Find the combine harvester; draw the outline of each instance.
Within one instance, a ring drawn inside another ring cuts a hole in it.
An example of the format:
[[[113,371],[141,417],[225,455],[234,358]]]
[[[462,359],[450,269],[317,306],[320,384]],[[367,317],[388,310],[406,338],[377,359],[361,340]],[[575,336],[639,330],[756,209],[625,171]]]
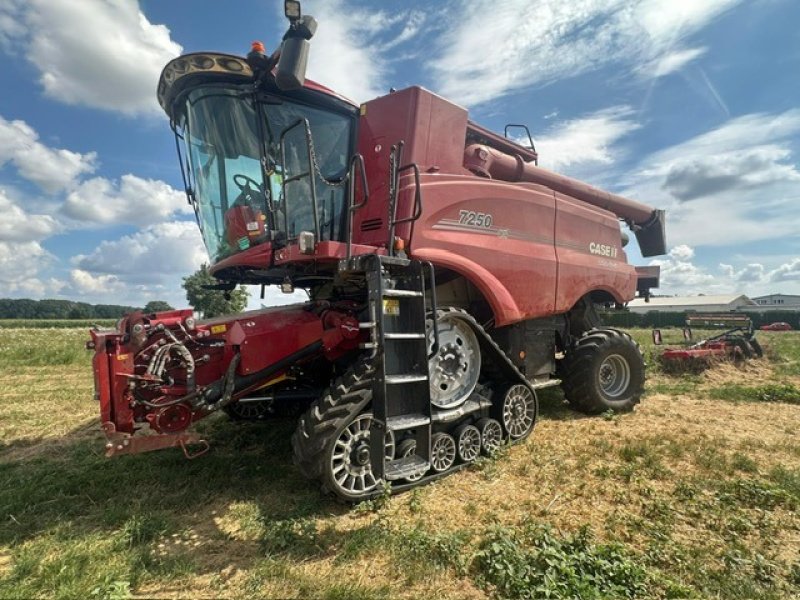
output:
[[[188,201],[194,209],[220,290],[232,291],[239,283],[307,290],[308,303],[196,321],[191,310],[127,315],[114,331],[93,331],[94,373],[109,456],[160,449],[207,443],[188,430],[193,423],[220,410],[242,420],[302,410],[292,441],[296,466],[327,492],[347,501],[358,501],[380,492],[385,481],[396,491],[446,475],[509,442],[528,437],[538,417],[537,389],[561,384],[571,405],[587,413],[631,410],[643,394],[644,364],[639,348],[626,333],[600,327],[594,304],[620,305],[658,285],[658,267],[638,271],[627,263],[620,220],[634,232],[644,257],[665,253],[664,212],[539,168],[535,150],[471,123],[466,110],[420,87],[412,87],[357,105],[304,76],[315,19],[301,14],[298,1],[284,3],[290,26],[279,48],[269,56],[258,42],[246,58],[210,52],[184,55],[167,63],[158,85],[158,97],[175,133]]]

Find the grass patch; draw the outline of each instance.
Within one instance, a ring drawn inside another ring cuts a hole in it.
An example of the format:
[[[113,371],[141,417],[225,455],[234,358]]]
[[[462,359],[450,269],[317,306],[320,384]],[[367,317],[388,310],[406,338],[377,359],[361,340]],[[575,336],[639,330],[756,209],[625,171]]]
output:
[[[220,414],[196,425],[211,442],[213,450],[198,460],[186,461],[178,449],[106,460],[103,456],[91,381],[90,353],[83,349],[89,333],[81,329],[0,329],[0,449],[0,597],[301,597],[349,599],[407,596],[457,598],[487,594],[505,599],[550,593],[552,597],[790,597],[800,589],[800,466],[790,395],[799,380],[771,375],[793,369],[800,334],[776,334],[768,341],[787,345],[788,358],[770,350],[767,359],[741,375],[734,369],[681,378],[665,376],[651,363],[649,393],[641,408],[623,416],[585,418],[569,409],[559,388],[541,391],[541,422],[529,440],[518,446],[504,446],[498,456],[426,488],[364,504],[358,510],[328,501],[292,467],[290,437],[296,423],[278,419],[261,424],[231,423]],[[647,331],[639,332],[645,351],[655,353]],[[602,534],[602,539],[577,528],[581,523]],[[771,381],[785,381],[790,389],[770,387]],[[736,430],[744,417],[752,433]],[[736,403],[761,402],[757,409]],[[535,514],[542,524],[525,521]]]
[[[791,383],[766,384],[757,386],[748,386],[736,383],[726,383],[708,390],[708,396],[715,399],[737,402],[774,402],[790,404],[800,404],[800,388]]]
[[[85,349],[85,342],[89,340],[88,328],[83,329],[0,329],[0,368],[11,368],[27,366],[34,366],[83,365],[88,369],[91,361],[91,353]]]
[[[110,328],[115,326],[117,319],[98,319],[94,320],[88,319],[0,319],[0,329],[89,329],[96,325],[102,327]]]

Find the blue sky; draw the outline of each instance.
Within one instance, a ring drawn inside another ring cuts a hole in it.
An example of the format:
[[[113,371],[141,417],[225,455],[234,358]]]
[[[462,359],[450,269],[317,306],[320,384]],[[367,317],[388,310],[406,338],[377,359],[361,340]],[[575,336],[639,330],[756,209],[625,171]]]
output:
[[[800,21],[800,4],[789,0],[570,0],[532,0],[371,3],[343,0],[305,0],[303,8],[321,23],[312,44],[311,77],[358,101],[417,83],[469,108],[471,118],[499,132],[508,121],[529,124],[544,166],[668,210],[669,255],[654,260],[662,266],[662,293],[800,293]],[[209,49],[245,55],[253,39],[274,47],[286,26],[277,0],[218,1],[204,0],[0,0],[0,241],[0,295],[135,304],[158,298],[185,305],[179,281],[207,258],[184,197],[168,122],[155,101],[155,87],[162,65],[180,53]],[[648,265],[633,248],[630,261]]]

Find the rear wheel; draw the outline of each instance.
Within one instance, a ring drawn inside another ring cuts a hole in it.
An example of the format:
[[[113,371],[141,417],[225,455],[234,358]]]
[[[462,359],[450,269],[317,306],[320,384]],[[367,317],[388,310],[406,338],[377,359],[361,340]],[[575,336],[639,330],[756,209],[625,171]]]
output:
[[[628,334],[614,329],[594,329],[585,333],[574,345],[562,364],[562,385],[566,398],[574,408],[589,414],[597,414],[610,409],[617,412],[630,411],[640,401],[644,385],[644,361],[638,345]]]

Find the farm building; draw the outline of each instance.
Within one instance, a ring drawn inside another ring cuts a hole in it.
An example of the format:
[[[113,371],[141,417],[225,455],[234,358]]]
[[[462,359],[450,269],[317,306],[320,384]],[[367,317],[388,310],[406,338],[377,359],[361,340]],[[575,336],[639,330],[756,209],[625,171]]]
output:
[[[637,298],[628,303],[629,312],[643,314],[651,311],[664,312],[724,312],[741,310],[758,306],[754,301],[744,295],[709,295],[707,296],[668,297],[653,297],[647,302],[642,298]]]
[[[777,310],[800,310],[800,295],[778,294],[772,294],[751,298],[758,305],[759,309],[764,311]]]

